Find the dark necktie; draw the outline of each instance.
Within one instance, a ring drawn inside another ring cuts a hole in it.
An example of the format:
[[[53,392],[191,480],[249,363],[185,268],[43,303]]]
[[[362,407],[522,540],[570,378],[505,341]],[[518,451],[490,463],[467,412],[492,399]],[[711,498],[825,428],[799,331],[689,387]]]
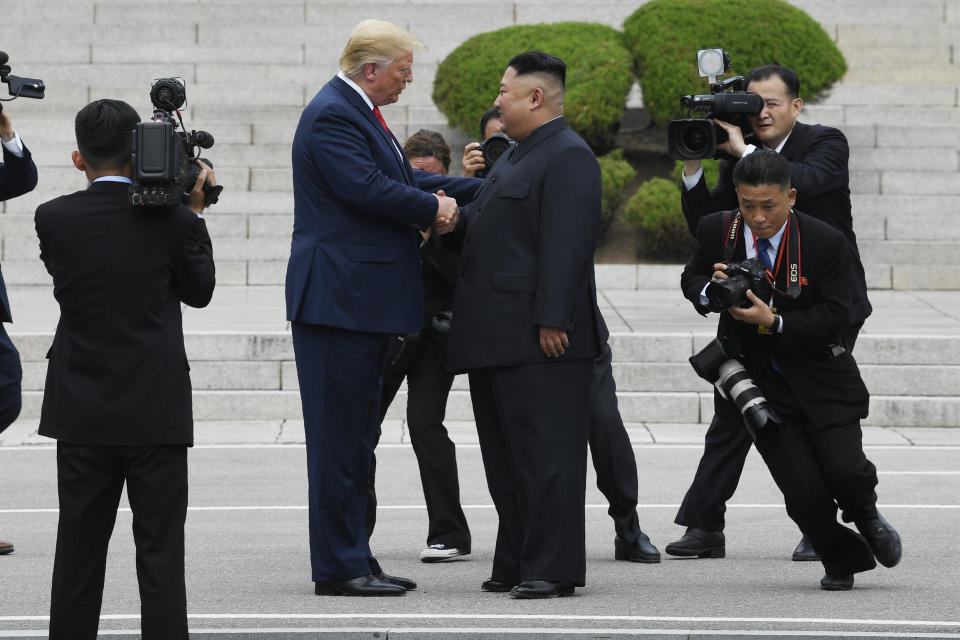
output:
[[[769,253],[771,246],[770,240],[762,238],[757,240],[757,246],[759,257],[768,270],[773,271],[773,265]]]
[[[374,105],[373,112],[378,120],[388,134],[389,137],[390,131],[378,107]]]

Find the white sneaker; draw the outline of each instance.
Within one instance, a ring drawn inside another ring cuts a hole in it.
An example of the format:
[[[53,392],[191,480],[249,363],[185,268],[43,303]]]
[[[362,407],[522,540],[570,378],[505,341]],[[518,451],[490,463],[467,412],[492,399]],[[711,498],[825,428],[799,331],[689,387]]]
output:
[[[433,544],[424,549],[419,555],[419,561],[426,563],[433,563],[450,561],[460,556],[464,556],[470,553],[455,547],[447,547],[443,544]]]

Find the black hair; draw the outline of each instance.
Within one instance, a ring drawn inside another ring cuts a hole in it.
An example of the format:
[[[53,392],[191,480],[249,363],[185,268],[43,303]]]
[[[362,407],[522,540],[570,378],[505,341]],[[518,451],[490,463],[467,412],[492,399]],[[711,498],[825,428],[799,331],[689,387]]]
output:
[[[433,157],[437,158],[448,172],[451,160],[450,149],[443,137],[439,132],[426,129],[420,129],[405,141],[403,148],[408,158]]]
[[[754,81],[763,81],[775,76],[781,79],[787,88],[788,95],[794,99],[799,97],[800,93],[800,82],[796,71],[790,68],[774,64],[770,64],[757,67],[750,71],[745,78],[745,87]]]
[[[517,55],[508,63],[508,67],[515,69],[517,76],[535,73],[544,73],[559,81],[561,88],[565,88],[566,65],[563,60],[555,56],[539,51],[528,51]]]
[[[78,112],[75,121],[75,132],[78,149],[88,167],[95,170],[120,169],[130,160],[132,148],[132,133],[140,118],[136,111],[128,104],[122,101],[109,99],[102,99],[90,103]]]
[[[485,138],[486,127],[488,122],[492,119],[500,119],[502,115],[497,107],[494,107],[485,112],[480,121],[480,138],[481,140]]]
[[[742,184],[756,187],[756,186],[776,184],[780,186],[783,191],[788,190],[791,185],[791,176],[789,162],[780,154],[772,150],[758,149],[740,159],[733,170],[733,181],[736,187]]]

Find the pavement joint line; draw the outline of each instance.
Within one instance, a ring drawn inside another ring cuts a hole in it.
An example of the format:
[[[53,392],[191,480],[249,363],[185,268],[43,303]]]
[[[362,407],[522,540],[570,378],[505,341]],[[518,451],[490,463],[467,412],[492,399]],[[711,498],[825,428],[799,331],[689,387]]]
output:
[[[188,613],[187,618],[194,621],[209,620],[451,620],[572,621],[621,622],[722,623],[761,623],[854,625],[928,627],[960,627],[960,621],[836,618],[794,617],[693,616],[594,615],[586,614],[504,614],[500,613],[480,614],[449,612],[445,613],[237,613]],[[0,616],[0,622],[49,622],[49,616]],[[140,613],[102,614],[100,620],[115,621],[140,620]]]

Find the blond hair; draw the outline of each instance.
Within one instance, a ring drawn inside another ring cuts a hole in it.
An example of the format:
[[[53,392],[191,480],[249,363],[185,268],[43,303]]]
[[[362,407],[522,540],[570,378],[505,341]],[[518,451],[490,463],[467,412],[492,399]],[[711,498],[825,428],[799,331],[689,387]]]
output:
[[[362,74],[365,65],[372,63],[380,67],[387,66],[401,56],[424,49],[425,45],[418,37],[406,30],[390,22],[379,20],[364,20],[357,25],[351,33],[339,61],[340,68],[347,77],[353,79]]]

